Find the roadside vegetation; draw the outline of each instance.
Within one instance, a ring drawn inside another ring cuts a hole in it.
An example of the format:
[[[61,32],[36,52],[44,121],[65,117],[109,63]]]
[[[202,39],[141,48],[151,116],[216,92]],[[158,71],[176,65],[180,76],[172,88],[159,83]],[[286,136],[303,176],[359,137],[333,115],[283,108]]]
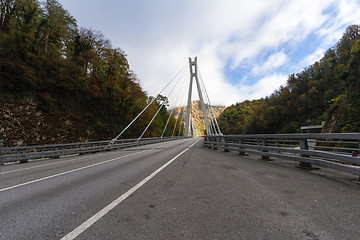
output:
[[[109,41],[99,32],[77,26],[76,21],[56,0],[39,1],[33,0],[1,0],[0,15],[0,88],[1,113],[0,122],[2,126],[1,137],[6,145],[22,145],[112,139],[149,103],[151,97],[142,89],[135,73],[131,70],[124,51],[119,48],[114,48]],[[152,104],[142,117],[126,132],[123,137],[134,138],[139,136],[160,105],[160,100]],[[144,137],[160,136],[169,115],[164,107],[148,130]],[[15,132],[23,132],[33,128],[33,136],[16,136]],[[166,135],[171,135],[175,120],[172,118]],[[33,109],[27,113],[19,112],[19,108],[26,108],[30,105]]]

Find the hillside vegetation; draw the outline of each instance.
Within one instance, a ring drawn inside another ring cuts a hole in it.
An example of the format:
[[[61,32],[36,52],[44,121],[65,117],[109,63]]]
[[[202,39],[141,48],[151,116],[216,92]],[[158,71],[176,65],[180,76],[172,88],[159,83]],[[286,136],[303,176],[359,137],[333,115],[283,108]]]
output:
[[[1,2],[0,15],[0,109],[1,137],[5,146],[24,145],[112,139],[147,105],[150,99],[142,89],[136,76],[131,70],[125,54],[121,49],[112,47],[110,42],[100,33],[93,30],[78,27],[74,18],[55,0],[40,1],[34,0],[5,0]],[[157,100],[134,125],[127,131],[123,137],[130,138],[138,137],[159,107],[160,100]],[[144,137],[160,136],[169,115],[164,107]],[[174,117],[170,122],[170,126],[174,124]],[[170,130],[165,135],[171,135]]]
[[[348,27],[342,37],[336,45],[325,53],[321,60],[308,67],[301,72],[296,74],[291,74],[288,78],[287,83],[267,98],[258,100],[240,102],[225,109],[219,118],[220,127],[224,134],[280,133],[293,133],[300,132],[300,126],[318,124],[325,120],[324,132],[360,132],[360,25],[353,25]]]

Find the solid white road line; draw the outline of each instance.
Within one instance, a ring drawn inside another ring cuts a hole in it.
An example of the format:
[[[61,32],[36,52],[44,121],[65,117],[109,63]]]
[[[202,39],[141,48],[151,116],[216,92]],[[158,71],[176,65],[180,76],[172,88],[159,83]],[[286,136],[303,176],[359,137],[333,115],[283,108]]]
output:
[[[77,158],[68,160],[60,161],[53,163],[44,164],[36,166],[25,168],[13,170],[8,171],[4,172],[1,172],[0,175],[6,174],[9,173],[17,172],[31,169],[42,167],[58,164],[68,162],[79,160],[84,158],[86,157],[80,157],[82,158]]]
[[[19,187],[42,181],[60,176],[78,171],[92,167],[100,165],[114,161],[127,157],[129,157],[138,154],[153,150],[154,149],[150,149],[148,150],[147,150],[119,157],[107,160],[99,163],[93,164],[75,169],[64,172],[49,176],[34,180],[19,184],[4,188],[0,189],[0,193],[1,192]]]
[[[199,139],[173,158],[166,163],[140,182],[130,189],[125,193],[109,204],[83,223],[72,231],[62,238],[61,240],[71,240],[77,237],[78,236],[110,211],[118,205],[137,190],[161,171],[170,164],[187,151],[200,140],[201,139]]]
[[[45,164],[40,165],[26,168],[12,170],[4,172],[0,172],[0,175],[16,172],[32,169],[42,167],[58,164],[79,160],[85,158],[89,157],[87,156],[83,157],[80,157],[68,160],[61,161],[53,163]],[[135,148],[131,148],[128,150],[138,150]],[[167,144],[165,144],[165,146],[169,145],[169,143]]]

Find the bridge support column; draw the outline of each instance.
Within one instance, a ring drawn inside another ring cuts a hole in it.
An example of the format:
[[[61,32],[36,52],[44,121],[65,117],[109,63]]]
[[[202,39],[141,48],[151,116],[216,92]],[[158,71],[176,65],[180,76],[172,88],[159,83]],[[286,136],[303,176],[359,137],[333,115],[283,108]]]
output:
[[[192,95],[192,90],[193,80],[194,78],[197,86],[197,88],[201,107],[204,119],[205,124],[206,134],[208,135],[212,134],[210,127],[205,104],[202,93],[202,89],[198,78],[197,59],[197,57],[196,56],[193,62],[190,57],[189,59],[190,75],[190,82],[188,96],[188,100],[186,113],[185,126],[185,136],[190,136],[191,134],[191,121],[190,123],[191,107],[192,103],[191,99]]]
[[[197,58],[194,59],[194,62],[191,61],[191,58],[189,58],[190,76],[190,82],[189,86],[188,99],[186,111],[185,124],[185,131],[184,136],[189,137],[190,135],[190,116],[191,112],[192,102],[191,97],[192,99],[192,93],[193,79],[197,73],[196,70],[196,66]],[[193,69],[193,66],[195,66],[195,69]]]

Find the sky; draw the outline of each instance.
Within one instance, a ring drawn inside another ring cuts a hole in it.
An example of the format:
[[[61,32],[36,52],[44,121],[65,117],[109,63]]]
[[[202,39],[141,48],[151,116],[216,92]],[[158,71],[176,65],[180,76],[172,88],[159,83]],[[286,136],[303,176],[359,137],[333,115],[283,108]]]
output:
[[[189,62],[188,58],[197,56],[198,65],[212,105],[229,105],[246,100],[260,99],[270,95],[282,85],[286,84],[287,78],[290,74],[300,72],[305,68],[319,60],[328,49],[335,46],[343,34],[347,26],[360,23],[360,0],[58,0],[77,21],[78,26],[98,31],[111,41],[113,47],[122,49],[126,54],[131,68],[139,78],[141,86],[150,95],[155,96]]]

